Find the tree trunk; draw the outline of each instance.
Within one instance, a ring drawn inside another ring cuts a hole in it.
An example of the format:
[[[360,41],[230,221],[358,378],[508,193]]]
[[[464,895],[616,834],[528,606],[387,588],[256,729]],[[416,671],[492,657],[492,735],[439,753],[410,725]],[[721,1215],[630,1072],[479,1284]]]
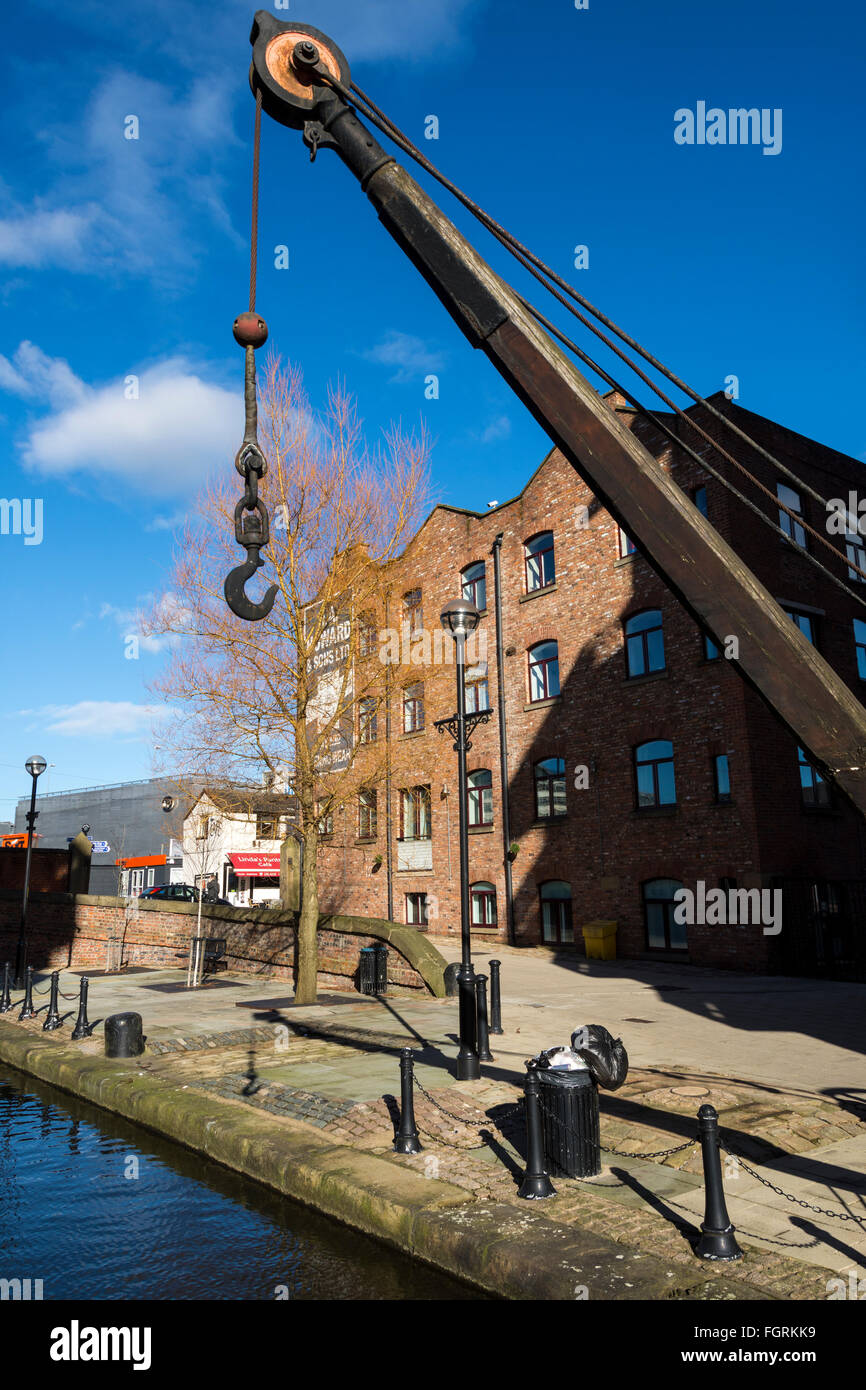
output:
[[[318,954],[317,932],[319,915],[317,885],[317,863],[318,829],[314,822],[304,828],[304,850],[302,884],[302,905],[298,921],[298,960],[295,998],[297,1003],[307,1004],[316,1003]]]

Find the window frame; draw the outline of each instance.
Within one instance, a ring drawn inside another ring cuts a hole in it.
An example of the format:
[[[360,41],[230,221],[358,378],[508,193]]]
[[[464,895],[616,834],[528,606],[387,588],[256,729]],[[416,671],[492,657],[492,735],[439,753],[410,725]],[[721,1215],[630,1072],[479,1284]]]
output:
[[[405,592],[402,599],[402,611],[403,621],[408,627],[409,637],[415,636],[423,630],[423,591],[419,586]]]
[[[626,677],[631,680],[640,679],[649,675],[659,674],[667,669],[667,665],[664,638],[664,623],[663,610],[656,608],[647,608],[631,614],[623,621],[623,640],[626,664]],[[649,635],[659,632],[661,641],[661,666],[650,667],[650,658]],[[629,633],[629,626],[638,620],[652,614],[658,614],[658,623],[650,627],[641,628]],[[641,661],[644,669],[638,671],[632,671],[632,644],[635,640],[639,644]]]
[[[402,730],[403,734],[422,732],[425,727],[424,692],[424,681],[419,681],[403,688],[402,721]]]
[[[645,934],[646,948],[648,952],[659,953],[674,953],[681,955],[688,951],[687,923],[675,923],[673,914],[676,906],[674,894],[684,886],[680,880],[658,877],[642,881],[640,886]],[[663,904],[664,946],[652,945],[650,937],[650,916],[648,910],[650,904]],[[663,883],[675,884],[676,886],[669,897],[656,897],[648,898],[646,889],[652,885]],[[672,929],[683,932],[683,945],[674,944],[672,938]]]
[[[538,884],[540,936],[542,946],[575,946],[574,917],[574,896],[571,883],[564,880],[546,880]],[[548,916],[555,917],[555,935],[549,938],[545,934],[545,905],[550,905],[551,910]],[[550,889],[556,885],[561,885],[568,888],[568,896],[558,894],[545,897],[545,889]],[[554,906],[559,910],[553,912]]]
[[[636,807],[637,811],[651,811],[676,807],[678,805],[676,789],[675,758],[673,741],[669,739],[648,739],[633,748],[633,763],[635,783]],[[638,773],[639,768],[651,768],[653,784],[653,799],[651,803],[641,802],[641,791]],[[673,789],[673,800],[661,801],[660,793],[659,767],[670,764]],[[658,743],[666,743],[671,749],[670,756],[638,759],[638,755],[641,749],[649,747]]]
[[[420,784],[407,788],[400,788],[400,840],[408,843],[432,841],[432,805],[431,788],[429,784]],[[412,806],[413,829],[417,830],[424,820],[423,811],[426,804],[427,834],[406,834],[406,818],[407,799]]]
[[[536,593],[556,585],[555,539],[553,530],[543,530],[529,537],[523,544],[524,568],[524,585],[526,594]],[[530,584],[530,561],[538,561],[540,583]],[[530,550],[530,546],[549,537],[550,544],[535,550]],[[550,577],[546,577],[548,563],[543,557],[551,555],[550,565],[553,571]]]
[[[365,840],[376,840],[378,833],[378,801],[376,788],[362,788],[358,794],[358,838]]]
[[[359,745],[368,745],[378,742],[378,719],[379,699],[374,696],[361,697],[358,703],[358,737]]]
[[[535,804],[535,817],[537,821],[564,820],[567,816],[567,777],[565,760],[560,757],[553,756],[543,759],[537,760],[533,766],[533,773]],[[565,809],[560,812],[553,810],[556,804],[555,785],[560,779],[562,783],[563,798],[565,802]],[[547,785],[549,810],[546,814],[541,811],[540,787],[545,784]],[[548,763],[561,764],[562,772],[538,772]]]
[[[797,748],[798,758],[798,771],[801,799],[801,803],[805,809],[826,809],[831,807],[832,803],[830,783],[820,773],[807,757],[804,749],[799,744]],[[811,794],[807,796],[807,784],[804,780],[804,772],[808,772],[808,790]],[[819,792],[819,788],[824,788],[823,792]]]
[[[462,569],[460,575],[462,597],[473,604],[481,612],[485,612],[487,608],[486,583],[486,564],[484,560],[473,562]],[[480,570],[480,574],[476,574],[474,578],[468,578],[472,570]],[[481,590],[481,597],[483,601],[479,602],[479,585]]]
[[[713,756],[712,765],[714,796],[716,804],[726,804],[732,801],[732,787],[730,771],[730,761],[728,753],[720,753]],[[724,763],[725,779],[727,783],[727,791],[722,791],[721,786],[721,779],[719,773],[719,765],[722,761]]]
[[[467,824],[469,828],[476,828],[492,826],[494,822],[493,801],[493,778],[491,769],[481,768],[467,775]],[[472,778],[485,777],[488,781],[478,784],[473,784]]]
[[[498,929],[498,910],[496,886],[492,882],[481,880],[470,884],[469,904],[470,910],[470,928],[479,929]],[[480,900],[482,920],[475,920],[475,902]]]
[[[788,541],[803,550],[808,551],[806,540],[806,532],[802,523],[806,520],[801,493],[779,481],[776,488],[776,500],[788,506],[792,512],[796,513],[800,520],[796,521],[781,507],[777,507],[778,517],[778,524]],[[788,496],[782,496],[783,491],[796,499],[796,503],[790,501]]]
[[[426,891],[415,890],[404,894],[404,913],[406,924],[417,927],[429,925],[428,909],[429,911],[428,898]],[[418,913],[417,919],[413,919],[412,908],[417,909]]]
[[[537,704],[549,699],[557,698],[561,693],[561,685],[559,675],[559,660],[558,641],[554,639],[544,639],[527,648],[528,668],[528,688],[530,704]],[[542,676],[543,694],[536,697],[533,693],[533,670],[541,670]],[[546,646],[551,646],[555,648],[555,655],[551,657],[533,659],[533,653]],[[550,690],[549,669],[553,665],[556,669],[556,684],[557,688],[552,694]]]

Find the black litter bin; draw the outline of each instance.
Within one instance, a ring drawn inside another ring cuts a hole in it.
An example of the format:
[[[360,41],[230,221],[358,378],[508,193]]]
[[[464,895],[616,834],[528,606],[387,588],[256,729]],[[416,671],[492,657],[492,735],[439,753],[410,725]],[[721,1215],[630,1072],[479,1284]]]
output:
[[[537,1072],[540,1088],[546,1166],[552,1176],[585,1178],[597,1175],[601,1171],[598,1089],[588,1070],[560,1070],[539,1068]]]
[[[377,959],[375,948],[371,947],[361,948],[359,966],[359,992],[366,995],[376,995]]]
[[[386,943],[378,943],[373,949],[376,963],[375,972],[376,987],[374,992],[378,995],[384,995],[387,991],[388,951]]]

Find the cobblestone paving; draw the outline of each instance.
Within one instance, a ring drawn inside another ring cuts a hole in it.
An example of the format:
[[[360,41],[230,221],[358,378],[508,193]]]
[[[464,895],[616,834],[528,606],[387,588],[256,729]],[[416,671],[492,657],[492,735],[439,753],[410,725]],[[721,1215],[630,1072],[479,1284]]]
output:
[[[338,1101],[274,1081],[264,1083],[245,1073],[234,1073],[212,1080],[200,1080],[200,1087],[229,1099],[241,1100],[277,1115],[283,1115],[309,1123],[318,1128],[324,1128],[337,1122],[355,1107],[351,1100]]]

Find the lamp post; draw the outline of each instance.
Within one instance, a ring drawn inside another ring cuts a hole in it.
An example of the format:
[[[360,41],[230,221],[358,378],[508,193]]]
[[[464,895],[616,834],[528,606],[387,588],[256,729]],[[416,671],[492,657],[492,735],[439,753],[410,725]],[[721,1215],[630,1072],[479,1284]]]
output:
[[[457,1061],[457,1079],[475,1080],[480,1078],[478,1050],[475,981],[471,955],[470,924],[467,783],[466,755],[471,747],[469,739],[476,726],[489,719],[490,711],[472,712],[467,716],[465,706],[465,659],[466,639],[478,625],[481,615],[473,603],[461,598],[447,603],[441,613],[441,624],[454,638],[456,650],[457,688],[457,714],[450,718],[436,721],[435,728],[451,733],[458,759],[459,845],[461,929],[461,961],[458,976],[460,1046]]]
[[[25,770],[31,775],[32,783],[30,809],[27,815],[28,834],[19,936],[16,951],[15,974],[15,988],[22,988],[24,984],[24,975],[26,963],[26,932],[32,852],[35,836],[35,823],[38,813],[35,808],[38,778],[46,770],[47,761],[39,755],[32,755],[25,763]]]

